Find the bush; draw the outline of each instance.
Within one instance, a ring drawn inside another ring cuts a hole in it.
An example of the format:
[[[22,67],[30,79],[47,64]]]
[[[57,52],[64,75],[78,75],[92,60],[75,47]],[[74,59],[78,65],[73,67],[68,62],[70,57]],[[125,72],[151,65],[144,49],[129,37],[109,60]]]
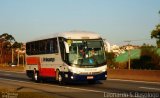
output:
[[[110,53],[106,52],[106,55],[108,68],[114,68],[115,66],[114,67],[115,63],[115,59],[114,61],[115,55],[113,52],[108,52]]]
[[[122,63],[116,63],[116,69],[128,69],[128,62],[124,62]]]
[[[134,69],[147,69],[156,70],[160,70],[160,57],[157,53],[157,49],[155,48],[146,47],[142,47],[141,50],[141,54],[140,59],[135,59],[131,61],[131,68]]]

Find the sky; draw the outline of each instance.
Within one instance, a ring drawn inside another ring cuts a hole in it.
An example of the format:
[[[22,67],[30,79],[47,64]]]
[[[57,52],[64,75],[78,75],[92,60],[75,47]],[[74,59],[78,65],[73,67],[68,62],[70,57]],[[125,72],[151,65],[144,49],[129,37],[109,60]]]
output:
[[[154,39],[150,40],[150,33],[160,21],[160,14],[158,13],[160,10],[160,0],[0,0],[0,34],[7,33],[12,34],[18,42],[25,42],[38,37],[45,35],[59,32],[72,31],[76,30],[77,31],[92,31],[98,33],[111,44],[124,45],[126,40],[132,40],[131,44],[142,45],[143,43],[152,44],[154,45],[156,43]]]

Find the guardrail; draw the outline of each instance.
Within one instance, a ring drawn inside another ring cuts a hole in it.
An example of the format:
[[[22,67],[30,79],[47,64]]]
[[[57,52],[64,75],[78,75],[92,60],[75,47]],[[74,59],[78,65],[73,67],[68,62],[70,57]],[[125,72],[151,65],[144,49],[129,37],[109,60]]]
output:
[[[145,81],[156,82],[160,82],[160,70],[135,70],[121,69],[107,69],[108,71],[108,79],[121,79],[130,80]]]

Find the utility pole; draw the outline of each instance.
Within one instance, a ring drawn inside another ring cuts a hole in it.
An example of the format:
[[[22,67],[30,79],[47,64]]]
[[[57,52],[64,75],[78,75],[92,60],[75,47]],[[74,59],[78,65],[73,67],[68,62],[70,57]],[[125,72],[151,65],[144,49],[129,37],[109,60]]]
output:
[[[130,70],[131,58],[130,48],[129,50],[128,48],[128,69]],[[124,41],[128,43],[128,47],[130,44],[131,40],[126,40],[128,41]]]
[[[17,57],[18,61],[17,62],[17,66],[19,66],[19,49],[18,47],[18,52]]]
[[[12,65],[14,62],[14,49],[12,47]]]
[[[2,45],[1,50],[1,64],[4,66],[3,62],[5,62],[5,60],[4,57],[5,59],[4,54],[4,50],[3,52],[4,48],[3,49],[5,42],[5,40],[3,41],[1,47]]]
[[[0,50],[1,50],[0,57],[1,59],[0,60],[2,65],[2,55],[3,51],[2,53],[3,45],[2,47],[3,42],[1,42],[0,45],[1,45],[1,49]]]
[[[24,61],[25,57],[24,59],[24,54],[22,54],[23,60],[23,68],[24,66]]]

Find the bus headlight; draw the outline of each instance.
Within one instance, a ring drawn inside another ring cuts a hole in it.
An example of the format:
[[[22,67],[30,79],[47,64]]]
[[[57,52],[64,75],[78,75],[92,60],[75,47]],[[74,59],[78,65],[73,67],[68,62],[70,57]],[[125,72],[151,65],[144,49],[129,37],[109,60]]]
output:
[[[72,75],[71,77],[72,81],[74,78]]]

